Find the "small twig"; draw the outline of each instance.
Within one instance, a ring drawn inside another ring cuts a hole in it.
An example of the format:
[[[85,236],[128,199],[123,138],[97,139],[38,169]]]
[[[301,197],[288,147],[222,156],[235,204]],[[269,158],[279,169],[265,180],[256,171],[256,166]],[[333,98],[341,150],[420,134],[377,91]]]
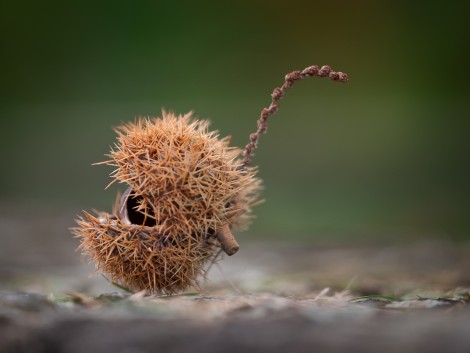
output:
[[[239,250],[239,246],[231,232],[228,224],[225,224],[217,233],[217,238],[219,241],[222,249],[228,256],[232,256],[233,255]]]
[[[348,75],[342,72],[334,72],[329,65],[325,65],[320,68],[316,65],[314,65],[304,69],[303,71],[294,71],[286,75],[284,84],[280,87],[276,87],[271,94],[272,101],[269,107],[262,109],[260,117],[257,122],[258,127],[256,132],[250,134],[250,142],[247,144],[243,153],[243,158],[242,163],[244,167],[251,165],[255,150],[257,147],[260,136],[267,131],[267,119],[279,109],[279,102],[284,95],[287,89],[291,88],[296,81],[301,80],[305,78],[314,76],[319,77],[328,77],[334,81],[343,82],[343,83],[348,81]]]

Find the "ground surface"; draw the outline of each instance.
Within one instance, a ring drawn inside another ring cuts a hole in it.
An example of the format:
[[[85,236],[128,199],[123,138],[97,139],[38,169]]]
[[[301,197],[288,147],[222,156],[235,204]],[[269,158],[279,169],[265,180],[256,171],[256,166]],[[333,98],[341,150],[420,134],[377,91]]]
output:
[[[241,251],[234,256],[224,259],[210,271],[209,280],[201,283],[201,288],[174,297],[157,297],[126,293],[111,285],[101,276],[88,277],[94,269],[80,260],[74,249],[77,244],[64,233],[67,216],[63,223],[43,223],[38,219],[23,223],[3,220],[3,229],[8,236],[0,250],[0,352],[180,352],[184,351],[225,352],[239,351],[260,352],[409,352],[470,352],[470,244],[423,240],[406,244],[336,243],[285,243],[249,242],[241,238]]]

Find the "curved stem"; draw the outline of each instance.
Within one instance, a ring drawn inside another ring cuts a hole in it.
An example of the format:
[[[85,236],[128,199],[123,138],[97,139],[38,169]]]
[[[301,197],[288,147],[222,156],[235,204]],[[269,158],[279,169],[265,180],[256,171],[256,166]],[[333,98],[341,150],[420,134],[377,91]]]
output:
[[[332,71],[331,66],[325,65],[320,68],[315,65],[303,69],[303,71],[294,71],[286,75],[284,84],[280,87],[276,87],[271,94],[272,101],[269,107],[262,109],[260,117],[257,122],[258,127],[256,131],[250,134],[250,141],[246,146],[243,155],[242,165],[246,167],[251,165],[255,150],[257,147],[260,136],[267,131],[267,121],[268,117],[274,114],[279,108],[279,102],[284,95],[286,90],[292,87],[295,82],[311,76],[322,77],[328,77],[334,81],[343,82],[343,83],[348,81],[348,75],[342,72],[338,72]]]

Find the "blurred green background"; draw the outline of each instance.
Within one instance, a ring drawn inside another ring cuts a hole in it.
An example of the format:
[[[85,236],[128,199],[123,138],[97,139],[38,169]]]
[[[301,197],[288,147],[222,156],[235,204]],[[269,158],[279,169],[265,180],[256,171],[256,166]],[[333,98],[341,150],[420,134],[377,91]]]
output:
[[[92,208],[110,210],[117,188],[103,191],[109,180],[110,168],[90,164],[103,160],[114,140],[112,127],[141,115],[159,115],[162,107],[182,114],[192,109],[200,118],[209,118],[222,135],[233,135],[233,145],[244,146],[255,125],[261,108],[269,104],[272,89],[283,82],[284,73],[314,64],[327,64],[350,75],[350,83],[343,85],[316,79],[302,81],[283,99],[281,110],[271,120],[268,134],[263,136],[255,161],[265,182],[264,203],[256,209],[257,218],[250,230],[252,236],[282,238],[349,237],[383,239],[390,237],[446,237],[470,239],[469,90],[469,2],[329,1],[238,1],[228,2],[30,1],[2,2],[0,13],[1,59],[0,104],[1,140],[0,207],[4,216],[17,215],[27,222],[30,214],[72,215]]]

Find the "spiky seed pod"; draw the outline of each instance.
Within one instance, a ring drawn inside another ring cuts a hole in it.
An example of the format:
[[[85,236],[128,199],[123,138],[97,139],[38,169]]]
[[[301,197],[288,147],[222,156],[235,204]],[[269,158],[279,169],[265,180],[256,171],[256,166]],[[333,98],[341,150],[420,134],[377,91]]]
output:
[[[231,234],[230,229],[246,226],[249,220],[252,206],[257,202],[261,181],[255,177],[256,169],[244,166],[240,158],[241,150],[229,146],[229,138],[219,138],[216,132],[208,132],[208,122],[191,119],[191,114],[179,116],[164,112],[162,118],[142,118],[133,123],[125,124],[117,128],[117,142],[110,155],[113,159],[103,162],[116,168],[112,175],[115,181],[129,185],[112,215],[102,213],[95,217],[89,214],[79,220],[75,233],[81,240],[80,249],[93,259],[100,271],[109,275],[113,281],[121,283],[131,289],[162,293],[173,293],[195,284],[197,279],[204,271],[204,265],[215,256],[218,244],[230,255],[239,249]]]
[[[91,257],[100,272],[107,274],[113,282],[119,283],[134,291],[145,290],[150,293],[163,293],[170,294],[191,286],[197,285],[196,280],[204,272],[204,264],[214,257],[214,247],[203,234],[193,234],[189,236],[171,232],[165,233],[164,227],[150,227],[123,223],[120,219],[107,214],[101,214],[95,217],[87,213],[85,218],[78,220],[78,227],[74,233],[82,239],[80,247],[84,253]]]
[[[208,122],[192,119],[191,113],[181,116],[163,112],[162,118],[139,118],[133,123],[125,124],[115,129],[118,135],[117,142],[110,155],[111,159],[98,164],[107,164],[115,167],[112,184],[116,182],[128,184],[128,188],[119,200],[112,214],[103,213],[93,216],[88,213],[77,220],[78,226],[72,231],[81,241],[79,248],[94,261],[98,270],[109,276],[111,280],[136,291],[145,290],[150,293],[174,293],[197,284],[197,278],[204,273],[206,264],[217,257],[219,247],[229,255],[233,255],[239,248],[231,232],[231,228],[240,228],[249,223],[252,207],[257,203],[261,182],[251,164],[260,136],[267,131],[267,119],[278,110],[281,99],[296,81],[309,77],[329,77],[332,81],[345,82],[349,79],[345,73],[333,71],[327,64],[321,68],[314,66],[287,74],[283,85],[274,89],[271,104],[262,110],[258,123],[258,129],[250,135],[250,140],[243,152],[237,148],[229,147],[229,138],[219,138],[216,132],[208,131]]]
[[[218,230],[227,223],[233,226],[242,224],[249,212],[260,181],[254,177],[256,171],[252,168],[244,168],[240,159],[241,149],[229,147],[229,138],[219,139],[215,132],[208,132],[208,121],[191,121],[191,114],[176,117],[172,114],[163,113],[162,119],[139,119],[136,123],[126,124],[117,129],[118,142],[111,154],[112,159],[108,164],[116,167],[113,177],[115,181],[128,184],[132,190],[130,197],[134,199],[137,211],[144,215],[147,225],[164,225],[168,232],[176,234],[208,234]]]

